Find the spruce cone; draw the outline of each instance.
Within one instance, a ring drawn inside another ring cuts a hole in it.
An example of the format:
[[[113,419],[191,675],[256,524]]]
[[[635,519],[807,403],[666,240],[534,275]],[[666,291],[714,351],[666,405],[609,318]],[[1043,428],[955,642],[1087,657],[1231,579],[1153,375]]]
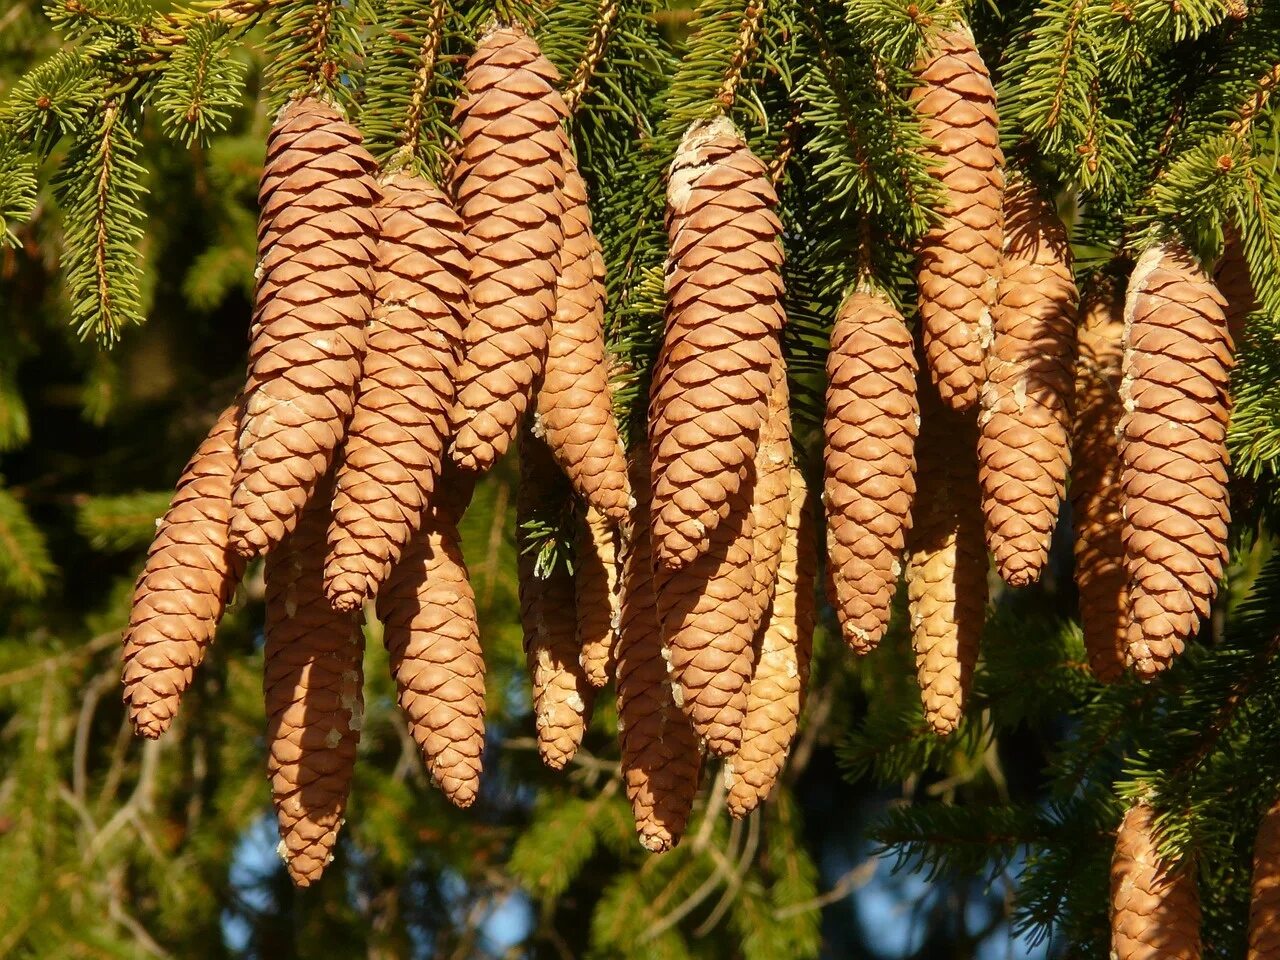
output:
[[[511,443],[544,366],[563,241],[561,223],[565,136],[560,124],[567,110],[556,88],[560,76],[531,37],[515,26],[496,27],[480,39],[463,77],[466,91],[455,115],[463,148],[452,178],[471,256],[472,318],[465,332],[466,344],[458,375],[457,401],[451,416],[453,431],[452,460],[475,472],[488,469]]]
[[[1280,955],[1280,801],[1276,801],[1265,813],[1259,825],[1254,845],[1252,889],[1249,922],[1249,943],[1247,960],[1276,960]]]
[[[463,250],[462,223],[439,188],[418,177],[398,173],[387,180],[378,210],[381,226],[375,307],[367,333],[367,346],[356,406],[337,476],[325,577],[326,593],[337,610],[353,610],[377,592],[420,522],[440,471],[462,335],[469,314],[467,258]]]
[[[922,428],[917,446],[918,482],[906,571],[912,639],[926,719],[938,734],[947,735],[959,725],[970,687],[984,622],[987,593],[987,558],[982,536],[982,517],[978,502],[974,420],[971,415],[957,413],[944,406],[931,386],[921,383]]]
[[[786,531],[792,480],[792,446],[789,392],[785,370],[780,355],[776,361],[775,384],[770,394],[767,418],[760,435],[755,464],[756,476],[753,493],[752,514],[753,537],[752,546],[753,589],[751,610],[753,623],[759,625],[772,598],[777,581]]]
[[[474,594],[462,554],[457,522],[460,511],[439,502],[431,508],[378,597],[378,610],[399,702],[433,780],[453,803],[462,808],[470,807],[478,793],[484,743],[485,675]],[[450,482],[466,483],[459,478],[450,477]]]
[[[1214,282],[1225,300],[1225,313],[1228,329],[1234,343],[1238,344],[1244,339],[1246,318],[1259,306],[1239,235],[1234,229],[1228,229],[1223,254],[1214,271]]]
[[[581,649],[580,662],[588,680],[594,687],[603,687],[613,677],[617,652],[616,645],[620,613],[620,569],[622,561],[619,532],[608,517],[593,507],[588,507],[585,522],[580,525],[576,549],[577,563],[575,578],[578,641]]]
[[[1129,808],[1119,828],[1111,868],[1111,955],[1114,960],[1199,960],[1201,953],[1199,929],[1201,914],[1194,872],[1184,865],[1170,865],[1162,862],[1157,850],[1153,810],[1143,802]]]
[[[617,668],[618,707],[623,777],[641,845],[653,852],[667,851],[677,844],[686,828],[698,786],[702,758],[696,732],[672,697],[656,607],[648,503],[649,479],[641,452],[631,478],[638,496],[644,500],[633,512],[633,528],[625,551]]]
[[[829,593],[846,642],[859,654],[875,649],[888,625],[915,493],[915,443],[920,424],[915,385],[917,369],[911,334],[900,314],[882,294],[859,290],[846,299],[837,315],[827,362],[828,381],[824,427],[826,441],[824,500],[827,512]]]
[[[123,636],[122,679],[128,714],[138,734],[155,740],[169,728],[180,702],[214,637],[217,625],[243,574],[244,562],[228,545],[231,484],[236,464],[235,442],[240,408],[239,400],[222,413],[183,471],[168,511],[160,522],[134,593],[129,624]]]
[[[1075,418],[1070,488],[1075,532],[1075,571],[1084,641],[1092,672],[1103,683],[1115,682],[1123,675],[1128,613],[1122,529],[1121,469],[1116,432],[1123,410],[1120,394],[1123,328],[1121,304],[1100,298],[1089,306],[1080,330],[1075,402]]]
[[[653,481],[654,546],[657,563],[674,570],[687,565],[708,548],[711,532],[730,511],[733,497],[750,475],[780,349],[778,336],[783,325],[780,223],[773,210],[778,199],[765,169],[726,119],[690,127],[670,169],[667,192],[668,265],[666,330],[653,377],[649,415]]]
[[[958,25],[936,37],[929,53],[916,70],[920,84],[911,94],[923,131],[929,141],[946,201],[941,220],[922,237],[919,250],[918,283],[925,354],[932,377],[944,402],[956,409],[968,409],[978,401],[984,351],[999,270],[1002,225],[1003,157],[999,144],[994,88],[967,26]]]
[[[800,469],[789,468],[789,509],[776,591],[766,620],[761,629],[760,651],[751,680],[740,750],[726,761],[727,808],[734,817],[743,818],[768,797],[778,779],[798,727],[801,706],[808,677],[816,610],[814,582],[817,562],[807,487]]]
[[[587,680],[581,664],[576,628],[574,575],[560,563],[544,579],[535,574],[536,553],[530,550],[525,526],[532,519],[555,519],[572,493],[544,443],[527,431],[522,432],[520,447],[521,470],[517,509],[520,601],[526,659],[531,680],[538,748],[544,763],[553,769],[562,769],[575,755],[585,732],[594,697],[594,689]]]
[[[374,288],[378,220],[374,207],[380,193],[371,176],[376,162],[361,145],[361,136],[331,107],[308,97],[286,106],[270,135],[259,193],[258,284],[239,444],[240,460],[234,484],[230,543],[245,558],[266,552],[292,530],[318,482],[327,474],[352,412]]]
[[[1070,264],[1070,249],[1065,229],[1054,208],[1034,186],[1020,177],[1012,181],[1005,196],[1004,254],[996,306],[992,313],[994,337],[986,359],[986,380],[980,392],[978,455],[986,538],[1001,577],[1012,586],[1022,586],[1039,580],[1046,562],[1070,461],[1069,434],[1075,348],[1075,314],[1078,298]]]
[[[604,340],[605,266],[601,249],[592,231],[586,188],[570,149],[565,151],[563,237],[560,274],[556,286],[556,310],[551,322],[545,376],[537,395],[538,423],[557,462],[582,498],[620,524],[627,521],[631,497],[625,458],[612,405]]]
[[[1146,678],[1168,666],[1209,611],[1227,555],[1227,456],[1225,441],[1230,407],[1229,380],[1233,362],[1231,341],[1226,328],[1222,297],[1190,254],[1178,246],[1155,246],[1141,256],[1131,278],[1126,305],[1126,349],[1121,393],[1126,406],[1120,436],[1125,515],[1123,533],[1131,604],[1127,660]]]
[[[319,879],[331,857],[345,812],[363,719],[362,672],[363,637],[356,613],[335,613],[324,594],[323,579],[326,533],[330,520],[329,500],[330,484],[325,480],[292,534],[268,556],[265,569],[266,601],[264,688],[267,721],[268,769],[281,839],[278,849],[295,884],[304,887]]]

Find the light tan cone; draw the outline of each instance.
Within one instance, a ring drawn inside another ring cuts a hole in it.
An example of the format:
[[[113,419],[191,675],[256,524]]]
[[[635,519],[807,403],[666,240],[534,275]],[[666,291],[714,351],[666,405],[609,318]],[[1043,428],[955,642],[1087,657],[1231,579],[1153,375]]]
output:
[[[588,507],[584,521],[580,524],[576,549],[575,591],[577,614],[577,631],[581,665],[588,680],[594,687],[603,687],[613,678],[616,664],[616,645],[620,614],[620,580],[622,557],[620,532],[608,517],[593,507]]]
[[[319,879],[329,861],[343,822],[363,719],[362,672],[363,637],[356,613],[335,612],[322,591],[326,533],[330,520],[327,479],[292,534],[267,557],[264,689],[267,722],[268,770],[281,840],[278,850],[295,884],[304,887]]]
[[[560,124],[567,111],[557,88],[559,76],[533,39],[517,26],[502,26],[485,33],[468,63],[456,119],[463,147],[452,177],[471,257],[472,318],[465,332],[466,345],[459,371],[457,401],[450,419],[455,433],[451,448],[454,463],[474,471],[487,470],[511,443],[545,365],[549,324],[556,307],[555,286],[561,268],[563,161],[566,139]]]
[[[605,265],[599,243],[592,232],[586,187],[570,149],[565,150],[563,241],[561,268],[556,287],[556,310],[551,323],[545,375],[537,394],[537,428],[541,430],[553,455],[577,492],[590,504],[621,524],[627,520],[631,496],[625,458],[612,405],[604,339]]]
[[[1005,198],[1005,226],[1002,268],[993,318],[993,338],[986,359],[986,379],[980,394],[978,455],[986,538],[999,574],[1010,585],[1021,586],[1038,581],[1045,566],[1070,463],[1070,434],[1078,296],[1070,264],[1070,248],[1066,231],[1053,206],[1034,185],[1019,177],[1011,179]]]
[[[1249,940],[1247,960],[1277,960],[1280,956],[1280,800],[1265,812],[1259,824],[1254,844],[1252,885],[1249,918]]]
[[[733,497],[751,473],[780,349],[778,338],[783,324],[780,225],[774,210],[778,200],[766,170],[726,119],[689,128],[669,172],[667,191],[668,264],[666,282],[666,329],[651,383],[649,433],[653,477],[654,545],[656,562],[673,570],[687,565],[708,548],[712,531],[730,511]]]
[[[399,702],[434,783],[458,807],[469,808],[478,794],[485,734],[485,673],[474,594],[462,554],[457,523],[470,492],[470,480],[447,471],[441,480],[464,489],[452,491],[453,497],[438,497],[380,593],[377,606]]]
[[[1245,325],[1248,315],[1258,309],[1259,305],[1238,232],[1233,229],[1228,229],[1224,251],[1214,270],[1213,279],[1225,301],[1225,313],[1228,330],[1234,343],[1239,344],[1245,336]]]
[[[219,621],[244,572],[244,561],[228,547],[231,484],[236,462],[235,444],[240,406],[238,401],[223,412],[182,473],[168,511],[159,522],[146,562],[135,587],[129,622],[123,636],[122,679],[128,715],[138,734],[153,739],[166,732],[212,641]]]
[[[920,120],[946,201],[941,220],[926,233],[919,245],[918,282],[921,319],[927,365],[944,401],[955,409],[966,409],[977,403],[983,372],[984,338],[990,326],[990,311],[995,301],[1002,232],[1003,155],[1000,149],[994,88],[967,26],[959,24],[939,35],[916,70],[919,83],[911,96]]]
[[[527,550],[525,524],[532,518],[556,518],[571,496],[571,489],[542,441],[526,431],[522,432],[520,446],[521,473],[517,504],[519,588],[525,652],[532,685],[534,715],[539,753],[544,763],[553,769],[562,769],[576,753],[585,732],[596,692],[583,672],[576,630],[574,575],[558,563],[547,578],[539,578],[535,571],[536,554]]]
[[[900,314],[882,294],[860,289],[844,300],[836,319],[827,361],[828,380],[825,411],[824,502],[827,516],[828,590],[846,643],[859,654],[875,649],[888,626],[893,596],[901,570],[905,539],[911,523],[911,506],[915,491],[915,443],[920,424],[916,392],[917,365],[910,332]]]
[[[1226,558],[1228,521],[1226,432],[1230,408],[1229,381],[1234,361],[1220,294],[1192,257],[1179,246],[1156,246],[1141,255],[1130,281],[1125,309],[1126,343],[1121,392],[1126,411],[1120,429],[1124,515],[1123,531],[1130,602],[1127,661],[1146,678],[1167,667],[1196,632],[1216,593]]]
[[[1120,394],[1123,331],[1122,304],[1117,296],[1100,296],[1087,306],[1079,333],[1073,449],[1070,489],[1074,527],[1075,573],[1084,641],[1092,673],[1103,683],[1112,683],[1123,676],[1128,614],[1122,526],[1121,468],[1116,432],[1123,410]]]
[[[258,277],[245,398],[239,438],[239,464],[234,483],[230,543],[246,558],[268,551],[292,529],[320,479],[328,473],[351,416],[372,303],[378,227],[375,208],[380,192],[372,177],[375,161],[361,145],[361,135],[329,105],[310,98],[291,102],[280,115],[268,139],[266,160],[259,190]]]
[[[797,730],[804,693],[807,684],[816,611],[815,606],[816,547],[807,487],[800,469],[789,468],[789,509],[777,584],[765,622],[761,625],[760,650],[751,680],[740,750],[725,761],[726,806],[733,817],[743,818],[768,797],[777,782]]]
[[[930,386],[921,384],[922,427],[917,448],[918,486],[909,541],[906,577],[912,639],[926,720],[940,736],[949,734],[959,725],[971,686],[985,617],[988,562],[982,535],[982,516],[978,501],[974,416],[946,409]]]
[[[751,611],[753,622],[758,626],[764,617],[777,582],[786,531],[791,489],[793,452],[789,392],[785,370],[780,355],[776,361],[775,384],[770,395],[766,422],[761,432],[756,458],[756,476],[753,493],[752,514],[752,561],[753,583]]]
[[[623,777],[641,845],[652,852],[663,852],[676,845],[685,831],[698,787],[702,752],[691,722],[673,701],[657,614],[647,497],[649,481],[643,450],[632,472],[633,487],[644,501],[635,507],[630,537],[625,548],[617,672],[619,727]]]
[[[1163,863],[1158,853],[1153,810],[1140,802],[1128,810],[1118,830],[1111,868],[1111,955],[1114,960],[1197,960],[1201,957],[1200,926],[1201,914],[1194,871],[1189,865]]]
[[[375,595],[419,524],[440,472],[463,329],[469,314],[467,257],[464,252],[461,221],[439,189],[422,178],[399,173],[385,180],[378,210],[381,225],[374,311],[367,332],[367,347],[355,409],[337,475],[325,578],[326,593],[337,610],[352,610]]]

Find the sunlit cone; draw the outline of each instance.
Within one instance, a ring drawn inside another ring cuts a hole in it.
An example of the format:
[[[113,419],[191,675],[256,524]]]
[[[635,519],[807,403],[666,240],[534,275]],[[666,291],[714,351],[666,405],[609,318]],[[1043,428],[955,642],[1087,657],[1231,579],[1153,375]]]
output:
[[[650,399],[649,428],[653,478],[653,533],[656,562],[673,570],[686,565],[708,548],[713,530],[731,512],[734,496],[751,474],[780,346],[777,339],[783,324],[780,225],[774,210],[778,200],[764,165],[754,156],[728,120],[696,124],[686,133],[670,170],[667,187],[668,264],[666,282],[666,329],[654,373]]]
[[[1111,955],[1114,960],[1198,960],[1201,956],[1200,928],[1201,913],[1194,870],[1188,864],[1166,864],[1158,853],[1153,809],[1139,802],[1128,810],[1118,830],[1111,868]]]
[[[244,562],[228,545],[231,486],[236,463],[235,441],[240,407],[238,401],[223,412],[180,476],[170,507],[160,522],[135,588],[129,622],[123,637],[122,678],[128,715],[139,735],[155,739],[167,730],[177,712],[182,698],[213,640],[217,625],[244,572]]]
[[[777,583],[785,536],[791,488],[793,455],[789,393],[786,374],[780,354],[776,360],[775,384],[770,394],[767,418],[761,431],[756,457],[752,507],[753,519],[752,564],[753,586],[751,611],[753,622],[758,625],[764,616]]]
[[[456,117],[462,148],[453,176],[454,191],[464,223],[471,259],[472,318],[465,331],[465,349],[459,369],[457,401],[450,418],[455,432],[451,458],[461,466],[476,471],[487,469],[509,447],[544,368],[550,322],[556,306],[555,287],[561,269],[563,160],[567,140],[560,124],[567,112],[557,88],[560,78],[535,41],[515,25],[492,28],[480,40],[466,68],[463,93]]]
[[[575,592],[577,612],[577,629],[581,664],[588,681],[595,687],[603,687],[614,675],[620,611],[621,534],[619,530],[608,517],[593,507],[588,507],[584,521],[579,526],[576,548]]]
[[[911,334],[898,310],[881,294],[861,289],[845,299],[836,318],[827,363],[828,381],[824,421],[825,447],[824,501],[826,510],[829,589],[845,641],[859,654],[872,650],[884,636],[899,575],[915,489],[915,443],[919,425],[916,385],[917,368]]]
[[[1254,844],[1252,885],[1249,921],[1249,940],[1247,960],[1275,960],[1280,957],[1280,800],[1265,812],[1259,825]]]
[[[1011,179],[1006,196],[1003,260],[996,304],[992,312],[993,338],[986,359],[986,377],[980,395],[978,455],[986,538],[999,574],[1009,585],[1022,586],[1038,580],[1047,562],[1051,538],[1066,485],[1070,456],[1070,430],[1078,296],[1070,264],[1070,249],[1066,231],[1053,206],[1034,185],[1019,177]]]
[[[325,591],[338,610],[353,610],[376,593],[419,524],[439,475],[455,388],[454,383],[462,336],[469,312],[467,256],[464,251],[461,221],[438,188],[421,178],[401,173],[386,179],[378,212],[381,225],[374,311],[367,332],[367,346],[357,400],[337,475],[334,499],[334,521],[329,533],[330,552],[325,573]]]
[[[1223,298],[1192,256],[1180,246],[1155,246],[1141,255],[1130,280],[1125,309],[1126,339],[1121,393],[1126,411],[1120,429],[1124,515],[1123,531],[1130,600],[1127,659],[1141,676],[1150,676],[1168,666],[1196,632],[1215,595],[1227,555],[1228,524],[1226,431],[1230,408],[1229,381],[1233,365],[1232,344],[1225,323]]]
[[[361,145],[361,135],[331,106],[308,98],[291,102],[280,115],[268,139],[266,160],[259,191],[258,278],[244,407],[239,438],[239,464],[234,483],[230,543],[243,557],[268,551],[291,530],[320,479],[328,473],[351,416],[372,303],[379,223],[374,207],[380,192],[372,177],[375,161]]]

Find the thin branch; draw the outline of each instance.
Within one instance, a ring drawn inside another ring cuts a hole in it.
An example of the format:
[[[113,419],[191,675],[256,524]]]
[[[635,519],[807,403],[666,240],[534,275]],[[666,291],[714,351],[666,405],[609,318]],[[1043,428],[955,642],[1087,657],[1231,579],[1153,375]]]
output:
[[[584,53],[564,91],[564,98],[570,117],[576,112],[589,85],[604,56],[613,27],[617,19],[620,8],[620,0],[601,0]]]

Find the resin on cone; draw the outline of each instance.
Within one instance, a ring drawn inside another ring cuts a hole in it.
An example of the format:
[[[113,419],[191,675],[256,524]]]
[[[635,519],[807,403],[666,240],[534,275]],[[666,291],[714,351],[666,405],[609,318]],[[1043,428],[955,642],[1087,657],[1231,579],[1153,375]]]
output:
[[[380,194],[372,175],[376,163],[361,144],[360,134],[332,107],[310,98],[293,101],[282,111],[268,139],[266,159],[259,191],[258,280],[239,442],[239,463],[234,485],[230,543],[244,557],[265,553],[291,531],[320,480],[328,473],[352,413],[373,294],[379,228],[375,206]]]
[[[1071,406],[1076,345],[1075,319],[1078,297],[1070,263],[1070,247],[1064,226],[1051,202],[1032,184],[1021,177],[1012,178],[1006,193],[1003,258],[996,305],[992,312],[993,338],[986,357],[986,377],[980,396],[978,458],[987,543],[999,574],[1009,585],[1022,586],[1037,581],[1046,565],[1060,501],[1065,494],[1070,455]]]
[[[326,592],[337,610],[353,610],[375,595],[421,521],[440,472],[464,327],[469,314],[468,269],[460,220],[439,188],[419,177],[399,173],[386,179],[378,211],[381,228],[374,309],[367,332],[367,346],[356,405],[337,474],[325,577]]]
[[[266,609],[264,665],[264,691],[267,722],[268,770],[281,840],[278,850],[295,885],[306,887],[319,879],[330,859],[344,818],[363,720],[362,666],[364,641],[357,613],[335,612],[324,594],[323,579],[326,533],[331,519],[328,503],[329,481],[324,482],[293,533],[268,556],[265,569]]]
[[[920,240],[918,262],[919,305],[927,366],[944,402],[956,409],[966,409],[977,403],[983,374],[984,340],[989,334],[1000,259],[1002,225],[1003,157],[999,144],[995,91],[968,26],[959,24],[937,35],[916,71],[918,83],[912,97],[944,197],[942,217]]]
[[[1115,960],[1198,960],[1201,956],[1200,928],[1201,914],[1194,870],[1187,864],[1165,864],[1158,852],[1153,810],[1143,802],[1128,809],[1118,830],[1110,875],[1111,957]]]
[[[603,687],[613,678],[617,653],[616,646],[620,615],[621,536],[619,530],[606,515],[593,507],[588,507],[584,521],[579,526],[576,548],[575,593],[577,613],[577,630],[581,665],[588,680],[594,687]]]
[[[1167,667],[1196,633],[1214,598],[1227,556],[1228,503],[1226,434],[1231,402],[1229,388],[1233,357],[1222,297],[1190,253],[1177,245],[1158,245],[1141,255],[1130,280],[1125,309],[1126,340],[1121,393],[1125,408],[1120,430],[1124,516],[1123,532],[1130,601],[1127,661],[1146,678]]]
[[[567,112],[557,88],[560,76],[533,39],[517,26],[499,26],[486,33],[478,43],[464,74],[465,91],[454,114],[462,145],[452,180],[471,258],[472,317],[466,329],[463,358],[459,368],[457,400],[450,418],[454,432],[451,457],[459,466],[476,471],[488,470],[513,440],[546,361],[549,327],[556,308],[556,281],[561,269],[563,162],[566,142],[561,123]]]
[[[1247,960],[1275,960],[1280,957],[1280,800],[1264,813],[1258,828],[1254,843]]]
[[[828,380],[825,415],[824,500],[827,517],[828,581],[832,600],[845,642],[860,654],[875,649],[888,627],[893,597],[899,577],[915,491],[915,445],[920,422],[916,393],[917,366],[910,332],[901,315],[881,293],[860,289],[846,298],[837,315],[827,361]]]
[[[713,531],[731,511],[735,496],[751,475],[780,351],[779,336],[783,323],[781,225],[774,210],[778,200],[764,164],[752,154],[730,121],[722,119],[689,128],[668,174],[666,216],[669,244],[666,284],[666,324],[650,394],[649,433],[653,480],[653,532],[656,563],[674,570],[685,566],[710,547]]]
[[[138,734],[153,739],[166,732],[212,641],[219,621],[243,574],[244,562],[229,546],[229,523],[232,480],[236,464],[235,446],[240,406],[239,400],[223,412],[182,473],[168,511],[158,524],[145,565],[135,587],[129,621],[123,637],[122,679],[128,715]]]
[[[761,432],[756,458],[752,510],[753,515],[752,568],[753,574],[752,619],[757,626],[762,621],[777,584],[787,526],[792,479],[792,461],[793,455],[789,391],[785,369],[780,355],[776,360],[775,383],[770,395],[766,421]]]

